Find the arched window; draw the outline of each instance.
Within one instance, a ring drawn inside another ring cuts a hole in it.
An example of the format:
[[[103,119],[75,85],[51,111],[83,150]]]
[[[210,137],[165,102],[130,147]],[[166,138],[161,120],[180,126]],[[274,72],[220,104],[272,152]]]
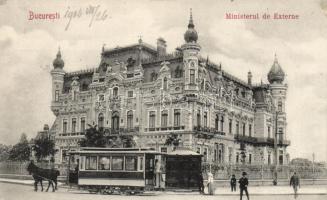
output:
[[[163,83],[163,89],[166,90],[168,89],[168,82],[166,77],[165,76]]]
[[[219,128],[219,116],[220,115],[216,114],[215,123],[215,128],[218,132]]]
[[[271,163],[271,154],[269,152],[268,157],[268,165],[272,164]]]
[[[132,127],[133,129],[133,111],[128,111],[127,114],[127,128],[131,129]]]
[[[207,127],[208,126],[207,121],[208,123],[208,119],[207,112],[204,112],[204,127]]]
[[[281,112],[282,112],[283,108],[282,109],[283,105],[281,101],[278,101],[278,111]]]
[[[221,116],[220,124],[220,128],[221,130],[219,131],[224,131],[224,116]]]
[[[194,69],[190,69],[190,84],[195,84],[195,70]]]
[[[149,128],[155,128],[155,111],[151,111],[149,114]]]
[[[175,109],[174,112],[174,126],[176,127],[180,126],[180,109]]]
[[[201,117],[200,110],[198,110],[197,117],[197,126],[200,127],[201,125]]]
[[[104,116],[101,112],[98,116],[98,128],[103,128],[104,126]]]
[[[85,125],[86,121],[85,123],[85,117],[82,117],[80,123],[80,131],[83,132],[85,131]]]
[[[244,123],[242,123],[242,135],[245,136],[246,128],[246,124]]]
[[[168,112],[169,111],[165,110],[163,112],[162,110],[161,119],[161,126],[163,127],[167,127],[168,123]]]
[[[115,131],[119,130],[119,118],[120,120],[119,114],[116,110],[114,113],[113,111],[112,118],[112,129]]]
[[[113,90],[113,96],[116,97],[118,96],[118,87],[115,87]]]
[[[67,133],[67,121],[65,118],[63,121],[63,133]]]

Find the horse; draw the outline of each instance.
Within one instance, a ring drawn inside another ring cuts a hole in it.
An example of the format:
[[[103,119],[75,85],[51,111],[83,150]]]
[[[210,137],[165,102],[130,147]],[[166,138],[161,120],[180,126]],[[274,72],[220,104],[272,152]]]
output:
[[[42,180],[47,180],[49,181],[47,192],[51,184],[54,193],[55,190],[57,190],[57,178],[60,174],[59,170],[51,169],[46,169],[40,168],[35,165],[33,161],[31,161],[27,167],[27,171],[30,173],[28,174],[32,174],[33,178],[35,181],[34,183],[35,191],[37,191],[37,183],[40,182],[41,184],[42,190],[43,192]],[[55,186],[52,184],[55,183]]]

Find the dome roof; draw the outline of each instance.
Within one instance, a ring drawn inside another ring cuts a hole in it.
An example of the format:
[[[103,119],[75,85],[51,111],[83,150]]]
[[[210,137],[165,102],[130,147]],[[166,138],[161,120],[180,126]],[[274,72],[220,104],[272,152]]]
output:
[[[195,27],[193,21],[192,15],[192,11],[191,10],[190,17],[190,18],[188,26],[188,30],[185,32],[184,37],[184,38],[187,43],[196,42],[197,42],[198,36],[197,31],[193,28]]]
[[[275,59],[273,64],[269,72],[267,77],[268,77],[269,84],[270,83],[274,83],[274,82],[278,83],[282,83],[284,81],[285,75],[285,74],[278,62],[276,55],[275,54]]]
[[[60,68],[61,70],[64,66],[64,62],[61,57],[61,54],[60,49],[59,49],[55,59],[54,58],[53,65],[55,69]]]

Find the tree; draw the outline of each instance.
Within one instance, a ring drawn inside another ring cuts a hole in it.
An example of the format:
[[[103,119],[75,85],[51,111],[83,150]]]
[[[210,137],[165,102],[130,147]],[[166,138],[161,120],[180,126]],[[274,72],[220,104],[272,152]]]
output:
[[[79,142],[80,146],[83,147],[105,147],[106,145],[106,140],[107,142],[104,131],[102,128],[97,129],[97,125],[93,126],[92,125],[88,125],[89,127],[86,131],[85,137]]]
[[[20,136],[20,141],[16,144],[13,147],[10,151],[9,154],[9,160],[20,161],[26,161],[30,159],[30,155],[31,151],[27,137],[25,133],[22,133],[21,138]]]
[[[165,143],[165,145],[170,146],[172,145],[174,149],[180,145],[181,141],[181,140],[178,136],[178,134],[174,133],[170,133],[170,134],[166,140]]]
[[[55,142],[48,137],[40,137],[34,140],[34,144],[32,147],[32,148],[35,153],[35,155],[38,161],[39,161],[43,160],[49,156],[51,156],[53,157],[57,150],[55,148]]]
[[[10,152],[12,148],[12,146],[10,145],[0,144],[0,162],[5,161],[7,161],[9,158]]]

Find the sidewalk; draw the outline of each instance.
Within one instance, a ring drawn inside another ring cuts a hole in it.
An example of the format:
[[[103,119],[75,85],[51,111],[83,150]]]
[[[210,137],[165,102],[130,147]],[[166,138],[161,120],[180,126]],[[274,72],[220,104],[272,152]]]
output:
[[[251,185],[248,189],[248,190],[251,195],[293,195],[293,190],[291,187],[287,186],[255,186],[251,187]],[[325,185],[306,185],[301,187],[298,191],[299,195],[327,195],[327,186]],[[218,187],[215,191],[215,195],[234,196],[238,196],[239,194],[239,189],[238,187],[236,192],[231,192],[229,187]],[[32,180],[26,180],[10,179],[0,178],[0,182],[27,185],[33,185],[34,181]],[[154,192],[156,193],[175,194],[186,195],[191,193],[187,192],[173,192],[168,191],[164,192]],[[67,187],[66,185],[60,182],[58,182],[58,186],[61,187]],[[196,192],[192,192],[192,194],[199,194]],[[47,184],[47,180],[43,183]]]

